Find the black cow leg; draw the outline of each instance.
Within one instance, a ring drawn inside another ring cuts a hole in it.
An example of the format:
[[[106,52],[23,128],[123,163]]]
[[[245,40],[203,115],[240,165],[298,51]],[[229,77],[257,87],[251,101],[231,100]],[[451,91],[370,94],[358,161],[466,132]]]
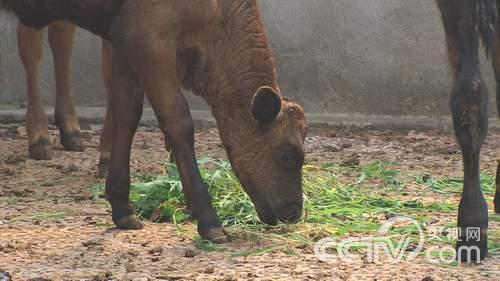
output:
[[[459,235],[456,245],[457,257],[459,261],[468,262],[477,262],[484,259],[488,252],[487,242],[488,214],[487,204],[480,186],[480,153],[482,144],[487,135],[488,125],[487,107],[488,101],[487,89],[481,77],[479,62],[479,47],[478,32],[471,19],[477,11],[471,0],[436,0],[441,12],[446,35],[450,63],[453,68],[455,76],[454,87],[450,97],[450,102],[456,136],[462,150],[464,170],[464,183],[462,197],[459,205],[458,220]]]

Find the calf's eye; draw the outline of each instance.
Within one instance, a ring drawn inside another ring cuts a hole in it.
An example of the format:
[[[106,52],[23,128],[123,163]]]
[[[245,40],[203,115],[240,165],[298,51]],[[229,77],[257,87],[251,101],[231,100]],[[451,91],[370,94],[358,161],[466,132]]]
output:
[[[289,170],[299,170],[302,166],[304,159],[303,155],[300,150],[296,147],[290,144],[284,144],[276,148],[274,152],[274,158],[278,165],[283,168]]]

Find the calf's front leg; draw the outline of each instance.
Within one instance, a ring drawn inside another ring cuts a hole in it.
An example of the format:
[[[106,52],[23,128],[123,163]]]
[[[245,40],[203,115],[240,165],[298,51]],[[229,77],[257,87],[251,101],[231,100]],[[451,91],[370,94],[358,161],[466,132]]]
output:
[[[194,124],[185,98],[178,88],[177,81],[175,44],[171,42],[154,42],[151,47],[146,44],[139,49],[143,51],[138,53],[136,47],[132,56],[134,70],[138,73],[141,83],[144,87],[159,122],[160,127],[169,143],[178,166],[187,205],[193,216],[198,222],[198,231],[201,237],[220,243],[226,242],[228,238],[222,227],[218,217],[212,205],[207,186],[203,183],[197,163],[194,147]]]

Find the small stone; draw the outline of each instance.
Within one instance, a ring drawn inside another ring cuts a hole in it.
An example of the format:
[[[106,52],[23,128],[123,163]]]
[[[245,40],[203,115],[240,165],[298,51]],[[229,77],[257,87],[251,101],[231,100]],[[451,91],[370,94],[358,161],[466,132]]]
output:
[[[128,264],[126,267],[126,272],[136,272],[136,266],[132,264]]]
[[[215,268],[212,266],[207,266],[207,267],[204,271],[204,273],[211,274],[215,272]]]
[[[97,274],[99,275],[94,276],[94,278],[90,280],[96,281],[115,280],[113,277],[113,273],[109,271],[106,271],[108,272]]]
[[[165,269],[168,271],[175,271],[178,269],[172,265],[170,265]]]
[[[67,166],[62,169],[62,172],[68,174],[66,173],[70,173],[75,172],[79,170],[79,167],[77,165],[73,164],[72,164],[68,166]]]
[[[93,239],[95,240],[89,240],[81,243],[85,247],[97,246],[102,245],[102,241],[97,240]]]
[[[131,250],[130,249],[127,253],[129,256],[136,257],[139,255],[139,252]]]
[[[13,193],[14,196],[19,197],[24,197],[22,198],[28,197],[28,193],[27,193],[23,190],[14,190]]]
[[[354,145],[352,143],[348,142],[343,142],[341,145],[342,148],[345,149],[350,148]]]
[[[339,146],[335,144],[329,144],[325,146],[326,149],[331,152],[338,152],[342,150],[343,149]]]
[[[0,168],[0,174],[3,175],[8,176],[12,176],[16,174],[16,171],[7,167],[5,168]]]
[[[192,258],[198,255],[198,252],[195,250],[191,248],[189,248],[185,250],[184,255],[185,257]]]
[[[148,251],[149,254],[158,254],[162,253],[164,249],[163,248],[162,246],[157,246],[153,248]]]
[[[346,159],[342,162],[343,167],[344,166],[359,166],[360,164],[360,158],[358,154],[355,153],[351,155]]]
[[[424,278],[423,277],[422,281],[434,281],[434,278],[430,276],[428,276]]]
[[[160,258],[158,257],[155,257],[151,258],[152,263],[153,262],[157,262],[160,261]]]

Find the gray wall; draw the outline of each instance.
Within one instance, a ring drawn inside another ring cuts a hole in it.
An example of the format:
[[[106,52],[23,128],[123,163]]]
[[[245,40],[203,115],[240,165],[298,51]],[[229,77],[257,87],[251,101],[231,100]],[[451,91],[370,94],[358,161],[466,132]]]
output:
[[[324,115],[360,113],[366,115],[449,116],[448,95],[451,85],[444,42],[444,36],[438,10],[433,0],[404,1],[398,0],[260,0],[266,24],[278,65],[281,87],[284,94],[293,98],[303,104],[309,113]],[[73,73],[73,92],[78,105],[103,105],[104,92],[100,73],[100,40],[86,32],[79,30],[76,42]],[[16,52],[15,25],[4,16],[0,16],[0,104],[19,104],[25,100],[24,75]],[[50,105],[53,101],[54,87],[50,52],[46,50],[41,69],[42,83],[45,100]],[[492,70],[484,66],[488,84],[493,87]],[[203,109],[203,103],[196,99],[192,104],[192,109]]]

